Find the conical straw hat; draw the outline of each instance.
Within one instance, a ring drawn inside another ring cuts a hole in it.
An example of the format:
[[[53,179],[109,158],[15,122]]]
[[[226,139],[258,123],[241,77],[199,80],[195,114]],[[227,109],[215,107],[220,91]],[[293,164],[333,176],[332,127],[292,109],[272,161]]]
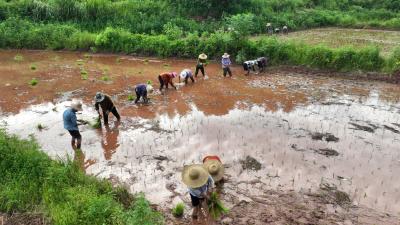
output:
[[[184,184],[191,188],[197,188],[202,186],[207,183],[209,175],[205,168],[200,164],[193,164],[195,165],[185,166],[184,167],[182,174],[182,180]]]
[[[199,55],[198,58],[203,60],[207,59],[207,55],[203,53]]]
[[[206,160],[203,165],[204,167],[212,177],[215,182],[219,181],[223,178],[224,174],[224,168],[221,162],[215,159],[208,159],[210,160]]]

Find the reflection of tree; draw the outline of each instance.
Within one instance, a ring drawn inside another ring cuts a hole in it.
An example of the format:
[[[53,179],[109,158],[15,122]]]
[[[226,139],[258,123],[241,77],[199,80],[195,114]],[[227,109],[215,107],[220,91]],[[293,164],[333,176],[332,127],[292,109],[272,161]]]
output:
[[[119,128],[119,123],[116,123],[115,127],[111,129],[107,125],[105,128],[105,134],[102,130],[102,137],[101,144],[104,151],[104,156],[106,160],[111,160],[112,155],[116,152],[117,148],[121,145],[118,142],[119,131],[118,126]]]

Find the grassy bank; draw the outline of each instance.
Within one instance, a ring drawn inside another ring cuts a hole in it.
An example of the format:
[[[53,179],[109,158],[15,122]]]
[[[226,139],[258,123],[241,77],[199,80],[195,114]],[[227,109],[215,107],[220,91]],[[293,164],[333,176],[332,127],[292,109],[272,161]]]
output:
[[[71,161],[64,162],[51,160],[40,148],[34,140],[22,140],[14,136],[8,135],[0,129],[0,211],[9,213],[18,212],[42,212],[54,225],[99,224],[115,224],[152,225],[163,224],[162,215],[152,210],[143,195],[139,195],[134,198],[123,188],[113,188],[109,182],[85,175],[79,168],[77,164]]]
[[[191,33],[184,35],[177,30],[172,29],[168,34],[155,35],[135,34],[122,29],[108,28],[98,33],[90,33],[82,31],[71,25],[49,24],[37,24],[21,19],[12,18],[0,23],[0,48],[58,49],[77,50],[86,50],[130,54],[136,54],[148,56],[195,58],[202,52],[206,53],[212,58],[219,59],[224,52],[229,52],[235,61],[239,63],[244,60],[265,56],[269,57],[271,65],[300,65],[322,69],[328,69],[338,71],[352,71],[356,70],[386,72],[394,72],[400,68],[400,49],[396,49],[385,58],[381,56],[379,47],[366,47],[360,48],[350,47],[330,48],[323,45],[311,45],[265,37],[258,39],[249,39],[237,32],[230,32],[218,31],[214,33]]]

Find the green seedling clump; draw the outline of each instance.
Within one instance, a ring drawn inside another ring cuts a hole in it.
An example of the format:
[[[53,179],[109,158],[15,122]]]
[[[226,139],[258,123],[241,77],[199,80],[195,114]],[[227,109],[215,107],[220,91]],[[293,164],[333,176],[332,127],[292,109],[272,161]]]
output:
[[[101,128],[101,121],[100,117],[97,117],[93,123],[90,123],[90,124],[93,129],[97,129]]]
[[[40,124],[38,124],[37,127],[38,130],[41,131],[46,128],[44,125]]]
[[[134,96],[132,95],[128,95],[128,101],[133,101],[134,100]]]
[[[105,81],[110,81],[110,77],[106,75],[105,75],[101,77],[101,80],[107,82]]]
[[[20,62],[24,60],[22,59],[24,59],[22,55],[16,55],[14,58],[15,61]]]
[[[172,212],[173,216],[178,217],[182,217],[184,213],[184,209],[185,207],[183,203],[178,203],[172,210]]]
[[[80,60],[77,60],[77,65],[81,66],[84,65],[84,61],[82,59],[78,59]]]
[[[32,86],[36,86],[38,84],[38,80],[35,78],[34,78],[28,83]]]
[[[220,200],[217,193],[216,192],[212,192],[209,200],[208,201],[208,209],[210,214],[214,219],[218,219],[221,215],[226,214],[230,211],[226,208]]]
[[[36,70],[37,68],[38,67],[34,64],[33,63],[30,67],[31,70]]]
[[[87,80],[88,78],[88,72],[84,70],[81,70],[81,76],[82,80]]]

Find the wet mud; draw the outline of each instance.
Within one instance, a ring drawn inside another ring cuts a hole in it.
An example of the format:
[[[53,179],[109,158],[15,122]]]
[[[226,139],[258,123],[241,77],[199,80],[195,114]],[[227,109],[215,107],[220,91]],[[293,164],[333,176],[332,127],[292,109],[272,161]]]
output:
[[[178,91],[170,89],[163,93],[157,92],[150,96],[150,104],[135,104],[127,98],[134,93],[134,85],[151,80],[157,88],[157,74],[166,71],[179,71],[185,68],[194,69],[195,61],[173,59],[169,60],[98,54],[34,51],[0,51],[0,125],[9,132],[25,137],[33,135],[49,155],[55,158],[75,157],[87,173],[127,186],[132,193],[144,192],[149,199],[169,215],[172,207],[182,201],[187,206],[182,224],[186,224],[190,215],[190,198],[179,176],[185,164],[200,163],[205,155],[219,155],[225,165],[226,179],[223,189],[222,199],[231,210],[230,214],[216,223],[233,224],[330,224],[336,222],[357,224],[357,214],[361,224],[393,224],[393,218],[400,216],[400,181],[397,177],[400,170],[400,95],[400,86],[393,84],[348,79],[338,76],[330,77],[325,73],[309,72],[294,68],[269,68],[262,74],[246,76],[240,67],[233,67],[234,78],[223,78],[220,66],[212,61],[206,68],[208,80],[199,75],[194,84],[178,85]],[[74,98],[84,101],[82,113],[77,118],[86,121],[94,121],[97,115],[93,106],[93,97],[97,91],[104,91],[112,97],[122,117],[121,123],[116,123],[115,118],[110,114],[110,126],[95,129],[89,124],[80,125],[80,130],[83,137],[82,152],[76,155],[70,146],[70,135],[63,129],[62,113]],[[321,189],[321,185],[326,183],[335,188],[329,191]],[[35,77],[39,83],[33,87],[28,83]],[[169,218],[170,223],[179,224],[179,219]],[[24,56],[22,61],[13,60],[16,55]],[[35,70],[31,70],[31,64],[37,65]]]

